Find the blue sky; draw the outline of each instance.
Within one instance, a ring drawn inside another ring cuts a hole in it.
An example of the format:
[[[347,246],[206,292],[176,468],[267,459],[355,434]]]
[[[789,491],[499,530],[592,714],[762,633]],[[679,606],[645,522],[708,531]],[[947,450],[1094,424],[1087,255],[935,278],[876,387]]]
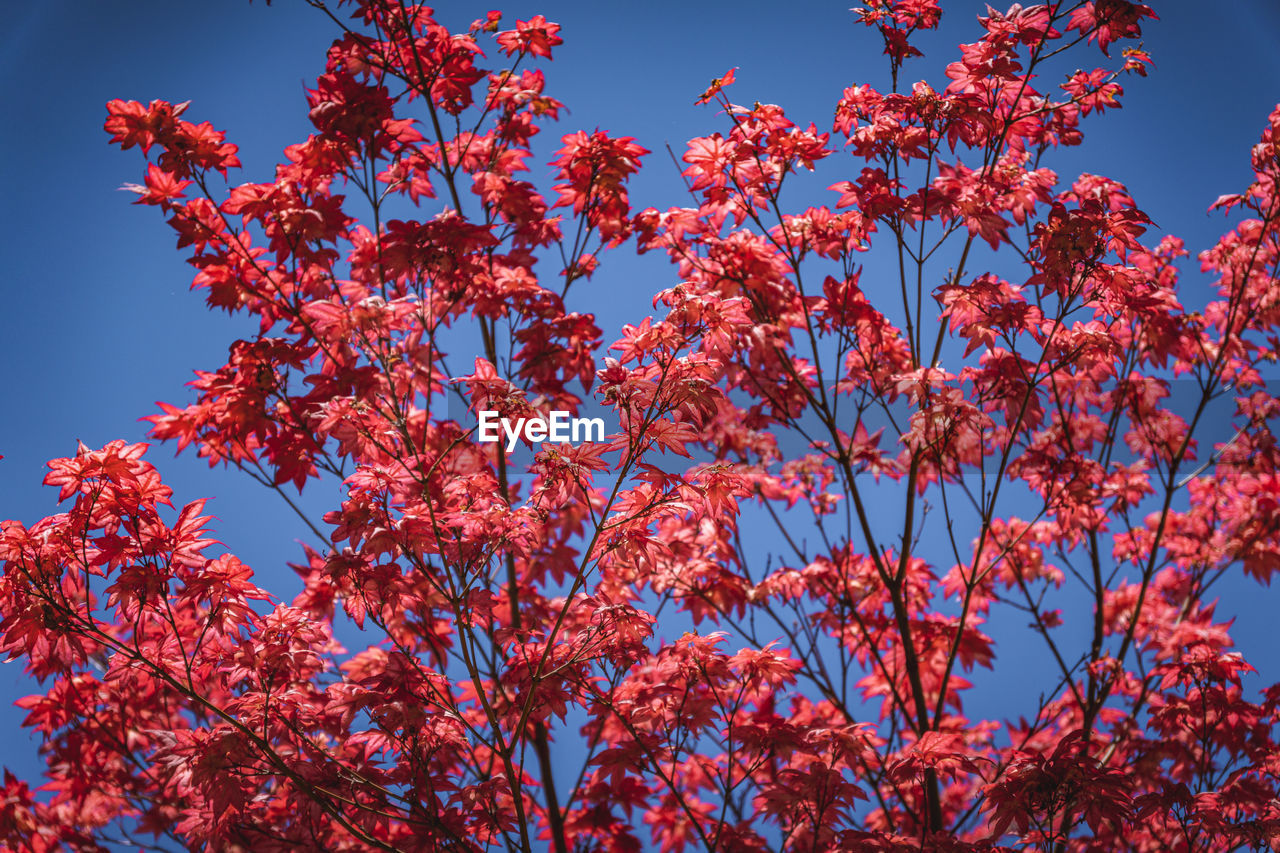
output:
[[[242,180],[266,180],[283,147],[309,133],[303,87],[320,72],[333,25],[299,0],[279,0],[273,7],[229,0],[45,0],[9,10],[0,59],[5,130],[0,135],[0,228],[6,252],[5,309],[0,315],[0,356],[5,384],[0,440],[0,516],[30,523],[56,510],[53,491],[40,486],[46,459],[73,454],[77,438],[94,447],[116,437],[140,441],[154,401],[184,402],[192,369],[220,366],[232,338],[253,333],[244,323],[207,312],[200,295],[187,292],[192,271],[173,248],[173,236],[153,209],[132,206],[120,185],[140,179],[141,158],[109,147],[101,128],[109,98],[192,100],[187,118],[211,121],[241,147]],[[522,2],[503,6],[511,18],[541,13],[563,25],[564,44],[547,70],[549,91],[569,106],[561,131],[598,127],[634,137],[654,152],[632,190],[636,207],[679,205],[679,179],[663,148],[723,128],[713,109],[692,104],[711,78],[739,65],[734,100],[780,103],[797,123],[827,125],[840,90],[856,82],[884,83],[885,67],[875,35],[856,23],[846,0],[831,2]],[[1120,179],[1162,230],[1182,236],[1193,254],[1216,241],[1226,222],[1204,211],[1220,193],[1238,191],[1249,181],[1248,154],[1280,92],[1280,6],[1259,0],[1230,5],[1231,14],[1216,16],[1204,4],[1184,0],[1155,7],[1164,19],[1148,26],[1145,44],[1157,63],[1149,79],[1128,78],[1124,108],[1088,125],[1086,146],[1053,163],[1065,180],[1082,170]],[[297,521],[277,499],[247,479],[157,446],[150,455],[181,502],[212,495],[219,537],[285,599],[297,585],[284,563],[299,557]],[[673,283],[672,270],[659,258],[634,259],[627,252],[598,275],[589,297],[607,337],[650,312],[651,294]],[[927,57],[906,67],[905,80],[927,78],[940,89],[956,43],[976,37],[973,19],[985,3],[948,3],[941,32],[919,40]],[[9,705],[31,687],[13,662],[0,669],[0,762],[34,778],[34,742],[16,731],[23,714]],[[1240,610],[1235,635],[1270,682],[1280,678],[1275,666],[1266,667],[1268,597],[1254,595],[1252,609]],[[463,26],[490,6],[462,3],[442,19]],[[1191,264],[1183,286],[1204,287]],[[317,506],[333,503],[333,490],[311,496]]]

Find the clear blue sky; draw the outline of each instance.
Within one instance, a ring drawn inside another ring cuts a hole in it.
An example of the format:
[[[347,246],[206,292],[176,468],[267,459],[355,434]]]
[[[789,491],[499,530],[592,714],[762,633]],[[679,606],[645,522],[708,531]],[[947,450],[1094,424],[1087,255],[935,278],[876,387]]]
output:
[[[154,401],[184,402],[191,370],[222,365],[229,341],[253,329],[205,310],[201,296],[187,292],[191,274],[155,209],[135,207],[119,185],[140,180],[141,158],[109,147],[101,128],[109,98],[192,100],[187,118],[211,121],[241,147],[242,180],[267,180],[282,148],[310,132],[302,88],[321,70],[332,24],[299,0],[280,0],[272,7],[233,0],[44,0],[9,8],[0,53],[4,124],[0,137],[0,226],[6,263],[0,347],[5,392],[0,438],[0,516],[30,523],[56,510],[53,491],[39,486],[48,458],[73,454],[77,438],[94,448],[116,437],[140,441]],[[780,103],[797,122],[827,125],[839,91],[855,82],[884,83],[884,67],[876,35],[855,23],[849,0],[773,2],[521,2],[502,7],[513,17],[541,13],[562,24],[565,41],[548,71],[549,91],[570,106],[562,131],[596,127],[632,136],[654,151],[632,194],[637,206],[677,204],[680,183],[663,148],[722,128],[714,111],[691,103],[711,78],[740,65],[734,99]],[[1121,179],[1162,229],[1183,236],[1193,254],[1213,243],[1225,222],[1204,212],[1217,195],[1242,189],[1249,180],[1248,154],[1280,92],[1280,5],[1264,0],[1228,4],[1229,15],[1200,2],[1155,3],[1162,20],[1149,26],[1145,42],[1157,65],[1149,79],[1126,79],[1125,108],[1089,125],[1086,149],[1054,164],[1066,180],[1074,168]],[[151,454],[179,502],[210,495],[220,537],[283,599],[292,596],[297,582],[283,564],[298,557],[296,521],[279,500],[247,480],[158,446]],[[651,294],[674,281],[665,262],[620,259],[598,277],[600,320],[606,336],[649,313]],[[0,669],[0,762],[31,778],[39,767],[12,700],[32,690],[14,662]],[[947,3],[942,32],[920,41],[927,58],[907,67],[906,80],[926,77],[940,89],[956,43],[976,37],[973,19],[985,3]],[[1280,678],[1277,665],[1267,666],[1269,597],[1254,596],[1255,608],[1241,612],[1234,634],[1270,682]],[[446,22],[462,26],[491,6],[485,2],[443,15]],[[332,503],[333,492],[313,497],[317,506]],[[1184,285],[1203,285],[1192,271]]]

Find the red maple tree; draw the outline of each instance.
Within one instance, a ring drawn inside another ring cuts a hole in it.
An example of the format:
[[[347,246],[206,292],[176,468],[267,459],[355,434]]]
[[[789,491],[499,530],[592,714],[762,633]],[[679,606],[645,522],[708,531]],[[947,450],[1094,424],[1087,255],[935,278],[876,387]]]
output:
[[[261,331],[192,382],[196,401],[152,416],[153,434],[276,488],[341,481],[347,497],[321,519],[302,518],[325,543],[296,565],[304,590],[285,604],[211,538],[201,500],[176,507],[142,445],[118,441],[49,463],[64,513],[0,529],[0,645],[48,689],[21,701],[48,764],[42,794],[6,772],[0,838],[4,850],[104,849],[530,851],[1226,850],[1277,843],[1280,685],[1246,696],[1243,661],[1208,595],[1219,577],[1241,571],[1265,583],[1280,564],[1275,398],[1262,382],[1280,323],[1280,109],[1252,152],[1253,184],[1217,202],[1237,224],[1199,259],[1213,292],[1183,307],[1177,238],[1145,243],[1147,219],[1121,184],[1093,174],[1064,181],[1049,165],[1149,62],[1138,41],[1150,8],[1124,0],[1087,0],[989,12],[938,87],[902,81],[914,34],[938,25],[938,0],[874,0],[856,14],[883,39],[891,85],[847,88],[830,131],[795,125],[777,105],[731,103],[732,70],[704,92],[724,130],[689,142],[683,157],[692,206],[633,211],[627,185],[648,152],[633,139],[579,131],[561,138],[552,198],[525,178],[534,138],[561,113],[538,68],[561,42],[556,23],[489,16],[456,33],[405,0],[361,0],[329,11],[339,31],[308,100],[315,133],[288,149],[272,180],[221,188],[238,156],[219,130],[185,119],[186,105],[111,101],[105,130],[149,159],[138,200],[168,216],[211,307],[258,318]],[[607,251],[629,244],[669,255],[674,269],[650,316],[608,343],[590,311],[589,280]],[[963,715],[975,666],[1010,680],[984,627],[1002,614],[1027,626],[1001,643],[1040,643],[1052,668],[1043,693],[989,721]],[[480,443],[450,399],[515,420],[602,404],[616,428],[606,442],[524,448]],[[790,208],[781,191],[828,157],[842,175],[829,206]],[[873,287],[860,277],[863,252],[885,252],[898,275]],[[1234,405],[1234,438],[1205,447],[1208,413]],[[1059,75],[1091,54],[1101,67]]]

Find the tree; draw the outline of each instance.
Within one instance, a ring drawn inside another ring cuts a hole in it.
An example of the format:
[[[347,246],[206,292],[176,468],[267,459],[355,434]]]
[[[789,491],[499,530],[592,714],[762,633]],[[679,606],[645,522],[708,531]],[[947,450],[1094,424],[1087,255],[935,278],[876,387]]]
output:
[[[315,133],[287,149],[273,181],[220,187],[240,162],[221,131],[184,119],[186,104],[111,101],[105,128],[115,143],[148,156],[138,200],[168,216],[211,307],[258,318],[260,334],[233,343],[225,366],[195,376],[195,402],[151,416],[153,436],[250,475],[280,494],[341,481],[346,498],[321,519],[298,516],[320,543],[295,568],[305,588],[286,605],[211,537],[201,500],[176,507],[143,445],[118,441],[49,463],[65,512],[0,530],[0,644],[49,689],[20,702],[45,743],[45,796],[6,772],[0,839],[6,849],[426,850],[1230,850],[1280,839],[1276,747],[1280,684],[1247,698],[1244,662],[1209,596],[1220,577],[1241,571],[1265,583],[1280,564],[1275,398],[1263,380],[1279,344],[1280,108],[1252,152],[1253,184],[1215,204],[1238,220],[1200,260],[1213,294],[1185,308],[1176,237],[1143,243],[1149,221],[1120,183],[1087,173],[1065,183],[1048,164],[1082,139],[1082,119],[1118,106],[1123,74],[1146,75],[1142,4],[1105,0],[990,11],[939,87],[904,82],[914,34],[938,25],[937,0],[876,0],[856,13],[883,41],[890,86],[846,89],[830,132],[796,126],[779,106],[730,102],[731,70],[698,99],[719,107],[723,131],[690,141],[682,157],[691,206],[632,211],[627,186],[648,153],[635,139],[577,130],[560,139],[552,198],[523,178],[537,134],[562,111],[538,68],[561,42],[556,23],[489,16],[452,33],[418,4],[361,0],[349,20],[314,0],[340,30],[308,100]],[[962,714],[975,666],[998,671],[997,643],[983,625],[1013,613],[1052,663],[1049,689],[997,721]],[[649,316],[606,346],[584,289],[608,253],[633,241],[641,252],[666,252],[675,268]],[[477,442],[481,411],[516,422],[584,412],[592,399],[607,411],[613,433],[603,442]],[[834,204],[797,210],[781,194],[824,161],[841,163]],[[1234,435],[1207,448],[1206,424],[1225,404],[1235,413]],[[895,263],[892,281],[864,281],[860,258],[880,251]],[[1100,49],[1102,66],[1049,79]]]

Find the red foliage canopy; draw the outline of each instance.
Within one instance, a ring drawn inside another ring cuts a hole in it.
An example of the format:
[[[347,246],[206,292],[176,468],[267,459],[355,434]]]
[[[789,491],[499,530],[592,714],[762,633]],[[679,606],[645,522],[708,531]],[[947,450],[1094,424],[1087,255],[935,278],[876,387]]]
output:
[[[200,500],[177,508],[141,445],[118,441],[49,463],[64,513],[0,529],[0,644],[48,689],[21,701],[44,744],[48,781],[38,792],[6,772],[0,838],[4,850],[105,850],[113,842],[221,850],[891,851],[895,850],[1214,851],[1277,843],[1280,686],[1246,696],[1242,660],[1207,595],[1222,575],[1242,571],[1266,583],[1280,565],[1277,402],[1259,370],[1275,358],[1280,310],[1280,109],[1252,152],[1253,184],[1219,201],[1237,224],[1199,259],[1215,290],[1198,311],[1182,307],[1176,237],[1145,243],[1147,219],[1121,184],[1090,173],[1065,182],[1050,167],[1059,148],[1081,143],[1083,118],[1118,106],[1123,75],[1147,73],[1139,38],[1150,8],[1124,0],[1085,0],[990,12],[938,87],[900,83],[915,33],[938,25],[938,0],[875,0],[856,14],[882,37],[892,85],[845,89],[830,130],[795,125],[778,105],[734,105],[732,69],[698,99],[721,108],[724,131],[690,141],[683,158],[693,206],[633,211],[627,185],[648,152],[635,139],[571,131],[554,154],[554,197],[524,178],[536,135],[562,111],[537,67],[562,41],[540,15],[506,28],[497,12],[453,33],[416,3],[362,0],[334,43],[308,100],[315,133],[287,149],[272,181],[217,188],[240,161],[220,131],[185,119],[186,104],[109,102],[106,132],[149,158],[138,200],[168,216],[211,307],[257,317],[261,331],[193,381],[194,402],[152,415],[153,435],[280,488],[341,481],[346,500],[308,525],[321,542],[296,568],[305,588],[285,604],[211,538]],[[674,273],[647,316],[606,347],[581,287],[609,251],[629,242],[670,257]],[[999,645],[983,628],[1000,613],[1020,622],[1051,663],[1040,695],[993,721],[963,715],[974,667],[1000,669]],[[515,418],[585,409],[588,391],[616,427],[605,442],[517,449],[476,442],[462,408]],[[841,163],[831,205],[795,210],[781,191],[828,157]],[[1206,413],[1234,400],[1235,438],[1205,448]],[[895,258],[898,278],[869,287],[858,259],[871,250]],[[1102,67],[1058,74],[1091,54]]]

